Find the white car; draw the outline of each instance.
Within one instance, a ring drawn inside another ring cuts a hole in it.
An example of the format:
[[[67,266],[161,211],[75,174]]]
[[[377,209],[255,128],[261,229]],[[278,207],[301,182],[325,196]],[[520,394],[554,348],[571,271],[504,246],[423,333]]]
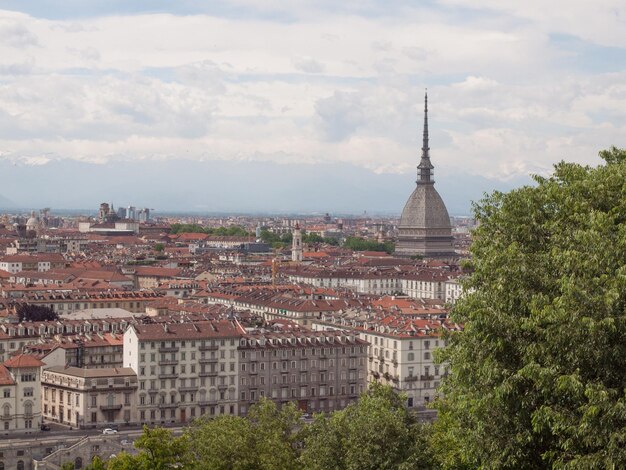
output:
[[[118,431],[114,429],[109,428],[105,428],[104,430],[103,428],[102,434],[107,435],[112,434],[116,434]]]

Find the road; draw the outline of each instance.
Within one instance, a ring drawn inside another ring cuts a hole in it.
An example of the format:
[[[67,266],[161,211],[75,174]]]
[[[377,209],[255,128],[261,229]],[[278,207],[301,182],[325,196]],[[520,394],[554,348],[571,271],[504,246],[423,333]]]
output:
[[[32,446],[42,446],[49,442],[51,445],[67,439],[69,446],[77,441],[84,436],[102,435],[102,429],[71,429],[57,425],[52,425],[50,431],[37,431],[30,434],[11,434],[0,437],[0,449],[5,449],[11,447],[19,447],[29,443]],[[142,431],[142,426],[139,425],[135,426],[124,426],[120,427],[118,433],[111,437],[117,436],[120,440],[123,439],[133,440],[141,435]],[[171,430],[176,434],[182,433],[184,427],[176,426],[164,426]]]

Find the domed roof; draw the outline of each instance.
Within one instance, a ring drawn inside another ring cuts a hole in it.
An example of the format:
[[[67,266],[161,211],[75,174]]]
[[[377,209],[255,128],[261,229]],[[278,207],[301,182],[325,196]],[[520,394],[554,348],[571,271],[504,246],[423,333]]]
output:
[[[442,199],[432,184],[418,184],[406,203],[402,212],[399,227],[404,228],[442,228],[451,229],[449,214]]]
[[[26,226],[28,230],[34,230],[36,229],[38,225],[38,221],[36,217],[32,216],[27,220]]]

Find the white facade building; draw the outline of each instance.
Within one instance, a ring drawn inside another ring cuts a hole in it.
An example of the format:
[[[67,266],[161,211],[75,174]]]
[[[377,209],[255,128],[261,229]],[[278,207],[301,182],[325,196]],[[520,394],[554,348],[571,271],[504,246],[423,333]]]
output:
[[[369,343],[368,374],[368,381],[379,381],[390,385],[395,389],[405,394],[407,398],[407,407],[420,409],[426,406],[435,396],[441,380],[447,373],[447,367],[443,364],[436,364],[433,354],[436,349],[446,346],[440,337],[442,329],[459,329],[456,325],[437,320],[410,319],[389,317],[385,319],[366,321],[327,316],[321,321],[313,324],[313,330],[328,330],[337,329],[358,332],[360,338]]]
[[[41,368],[44,364],[32,355],[20,354],[4,362],[0,367],[0,433],[6,434],[15,433],[31,433],[39,431],[41,423]]]
[[[142,423],[158,424],[169,423],[183,423],[200,416],[237,415],[238,388],[238,357],[237,350],[240,336],[246,331],[235,321],[218,320],[189,323],[163,323],[139,324],[130,326],[124,336],[124,367],[132,368],[136,372],[138,380],[138,421]]]

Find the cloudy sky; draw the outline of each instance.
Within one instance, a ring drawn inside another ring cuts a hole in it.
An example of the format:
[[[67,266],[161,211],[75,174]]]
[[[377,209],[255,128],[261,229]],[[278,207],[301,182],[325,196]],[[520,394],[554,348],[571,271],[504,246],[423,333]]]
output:
[[[480,193],[521,183],[529,173],[546,173],[559,159],[598,164],[597,151],[611,145],[626,146],[626,4],[623,0],[517,1],[495,0],[434,0],[430,1],[344,0],[125,1],[121,0],[0,0],[0,197],[22,207],[44,205],[84,208],[104,199],[122,204],[133,203],[173,209],[182,204],[201,210],[339,210],[399,212],[412,187],[420,147],[424,87],[429,92],[432,157],[440,190],[454,212],[463,212]]]

